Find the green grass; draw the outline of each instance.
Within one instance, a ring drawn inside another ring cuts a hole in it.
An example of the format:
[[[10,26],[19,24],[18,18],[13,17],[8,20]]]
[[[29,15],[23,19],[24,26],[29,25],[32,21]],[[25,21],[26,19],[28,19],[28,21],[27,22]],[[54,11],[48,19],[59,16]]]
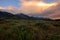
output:
[[[57,21],[48,21],[38,20],[34,20],[30,19],[32,20],[28,19],[3,19],[5,20],[1,20],[0,23],[0,40],[60,40],[60,20],[59,22]]]

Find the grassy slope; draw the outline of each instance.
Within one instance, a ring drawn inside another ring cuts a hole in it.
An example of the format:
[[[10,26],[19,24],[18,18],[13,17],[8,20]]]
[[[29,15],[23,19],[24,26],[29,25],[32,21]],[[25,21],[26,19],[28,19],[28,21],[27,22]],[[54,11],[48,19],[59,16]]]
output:
[[[4,20],[0,20],[0,40],[60,40],[60,21],[48,21],[36,20],[22,19],[2,19]]]

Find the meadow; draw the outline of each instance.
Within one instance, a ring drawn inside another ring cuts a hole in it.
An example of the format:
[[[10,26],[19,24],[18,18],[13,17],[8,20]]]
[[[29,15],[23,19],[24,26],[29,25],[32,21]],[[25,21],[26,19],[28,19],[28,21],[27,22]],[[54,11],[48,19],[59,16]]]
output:
[[[33,19],[35,20],[31,19],[16,19],[10,18],[12,19],[0,19],[0,40],[60,40],[60,21],[47,21],[41,20],[37,20]]]

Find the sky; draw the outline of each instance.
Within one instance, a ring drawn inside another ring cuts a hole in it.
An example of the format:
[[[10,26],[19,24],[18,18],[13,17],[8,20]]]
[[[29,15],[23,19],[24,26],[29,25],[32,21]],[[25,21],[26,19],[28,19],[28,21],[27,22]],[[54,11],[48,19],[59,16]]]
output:
[[[0,0],[0,6],[6,7],[7,6],[11,6],[9,5],[14,6],[18,7],[19,5],[19,0]]]
[[[4,7],[9,6],[21,7],[20,6],[20,1],[22,0],[0,0],[0,6]],[[44,2],[50,3],[56,1],[54,0],[44,0]],[[26,0],[28,1],[30,0]],[[37,0],[39,1],[41,0]]]
[[[1,10],[13,13],[13,14],[22,13],[20,12],[27,14],[28,15],[40,17],[55,18],[60,18],[60,0],[0,0],[0,10]]]

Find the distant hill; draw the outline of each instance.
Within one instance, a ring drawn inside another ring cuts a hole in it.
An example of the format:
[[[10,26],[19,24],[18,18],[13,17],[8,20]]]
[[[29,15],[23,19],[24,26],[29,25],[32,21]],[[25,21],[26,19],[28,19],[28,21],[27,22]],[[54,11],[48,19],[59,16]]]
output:
[[[13,14],[8,12],[2,11],[0,11],[0,18],[13,18],[24,19],[30,19],[41,20],[49,21],[53,20],[49,18],[45,18],[41,17],[42,18],[38,17],[35,17],[29,16],[25,14],[21,13],[17,14]]]
[[[15,14],[16,17],[26,19],[31,18],[29,16],[22,13],[18,14]]]
[[[15,14],[16,17],[25,19],[29,19],[40,20],[51,21],[53,19],[48,18],[38,17],[34,17],[26,15],[26,14],[21,13],[19,14]]]
[[[14,17],[14,15],[8,12],[6,12],[0,11],[0,18],[10,18]]]
[[[55,21],[60,21],[60,19],[55,19]]]

